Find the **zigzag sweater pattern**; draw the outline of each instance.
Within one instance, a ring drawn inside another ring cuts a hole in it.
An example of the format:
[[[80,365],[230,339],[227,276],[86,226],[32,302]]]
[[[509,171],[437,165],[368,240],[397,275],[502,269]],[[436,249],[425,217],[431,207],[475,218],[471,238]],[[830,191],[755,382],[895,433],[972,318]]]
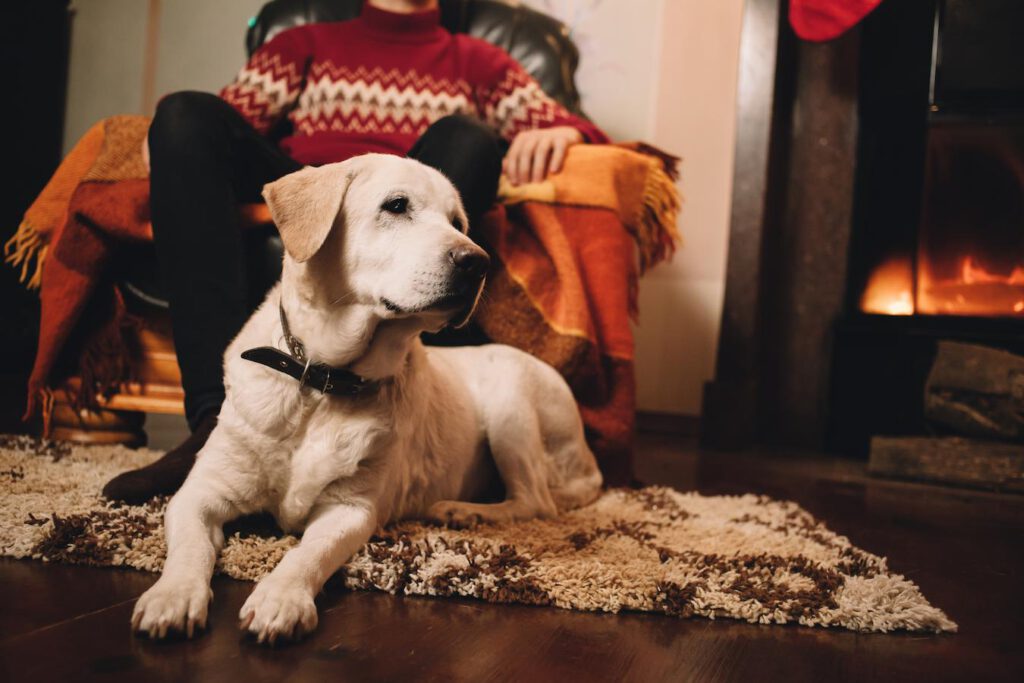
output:
[[[234,80],[217,93],[265,136],[283,116],[288,116],[294,130],[278,142],[282,150],[304,165],[321,165],[371,151],[404,155],[432,122],[446,115],[460,113],[479,118],[510,142],[522,130],[567,125],[579,129],[587,142],[604,143],[610,141],[602,131],[587,120],[574,115],[546,94],[537,83],[505,50],[465,34],[451,34],[441,26],[439,9],[403,14],[386,11],[365,3],[359,17],[347,21],[316,23],[289,28],[274,35],[251,55]]]

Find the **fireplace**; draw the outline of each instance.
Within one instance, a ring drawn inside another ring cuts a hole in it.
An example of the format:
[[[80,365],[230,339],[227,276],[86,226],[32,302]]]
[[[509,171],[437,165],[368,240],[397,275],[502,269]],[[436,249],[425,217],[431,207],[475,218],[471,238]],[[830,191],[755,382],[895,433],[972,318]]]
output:
[[[701,427],[701,444],[712,449],[741,449],[760,445],[868,456],[872,436],[929,436],[947,428],[925,415],[926,386],[941,392],[949,387],[927,383],[936,358],[993,358],[1006,367],[1017,367],[1000,353],[1024,354],[1024,58],[1018,33],[1024,24],[1024,3],[1019,0],[926,0],[882,2],[855,30],[825,44],[797,40],[786,21],[786,4],[780,0],[748,1],[741,44],[736,153],[726,283],[715,375],[705,388]],[[1024,396],[1020,377],[1010,384]]]
[[[940,0],[935,3],[885,3],[864,25],[861,40],[858,155],[845,308],[837,323],[832,368],[829,444],[838,451],[865,455],[873,435],[941,435],[944,428],[929,420],[923,405],[927,377],[941,342],[964,342],[1024,354],[1024,57],[1016,32],[1024,23],[1024,4],[1011,0]]]

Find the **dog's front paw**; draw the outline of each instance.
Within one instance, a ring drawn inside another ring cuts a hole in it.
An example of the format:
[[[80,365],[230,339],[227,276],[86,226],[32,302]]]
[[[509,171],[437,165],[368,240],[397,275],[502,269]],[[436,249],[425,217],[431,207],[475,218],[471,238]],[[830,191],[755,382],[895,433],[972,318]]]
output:
[[[145,632],[152,638],[165,638],[170,630],[178,630],[191,639],[196,627],[202,628],[206,626],[208,605],[213,595],[208,583],[202,580],[189,577],[180,578],[164,575],[137,600],[131,620],[133,631]]]
[[[239,612],[240,628],[257,636],[258,642],[272,644],[279,638],[286,639],[295,639],[314,630],[318,622],[318,615],[312,594],[304,587],[288,581],[277,579],[270,575],[259,582]]]
[[[472,505],[456,501],[440,501],[430,506],[427,513],[428,518],[442,525],[455,529],[472,529],[484,521],[483,517]]]

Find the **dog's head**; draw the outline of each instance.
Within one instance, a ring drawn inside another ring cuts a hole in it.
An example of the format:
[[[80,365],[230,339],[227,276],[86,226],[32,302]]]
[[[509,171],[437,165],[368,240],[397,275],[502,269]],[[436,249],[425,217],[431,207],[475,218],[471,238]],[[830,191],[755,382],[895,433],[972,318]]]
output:
[[[265,185],[262,194],[281,235],[288,261],[319,273],[312,281],[324,289],[325,299],[376,307],[381,318],[421,317],[424,329],[438,329],[446,323],[464,324],[471,315],[482,290],[489,259],[485,251],[466,236],[467,218],[456,189],[442,173],[417,161],[387,154],[367,154],[341,162],[304,168]]]

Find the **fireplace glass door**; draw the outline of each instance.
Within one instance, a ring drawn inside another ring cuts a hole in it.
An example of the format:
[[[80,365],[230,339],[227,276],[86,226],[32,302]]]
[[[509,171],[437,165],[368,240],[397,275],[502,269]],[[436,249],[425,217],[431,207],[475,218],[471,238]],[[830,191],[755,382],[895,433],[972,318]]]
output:
[[[927,160],[916,272],[916,312],[927,315],[1024,316],[1024,125],[963,123],[950,122],[933,125],[928,132]]]
[[[869,278],[861,303],[862,311],[895,315],[924,315],[998,317],[1024,317],[1024,122],[954,120],[934,121],[927,130],[926,163],[916,253],[893,252],[879,262]]]

